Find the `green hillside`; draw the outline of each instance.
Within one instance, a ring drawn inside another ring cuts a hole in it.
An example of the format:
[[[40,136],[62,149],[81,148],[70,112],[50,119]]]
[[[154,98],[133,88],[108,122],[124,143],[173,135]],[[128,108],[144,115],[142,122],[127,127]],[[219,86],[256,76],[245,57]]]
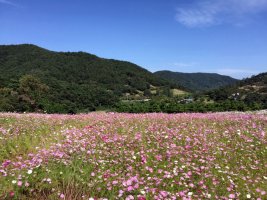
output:
[[[237,80],[228,76],[221,75],[214,73],[183,73],[179,72],[163,71],[159,71],[157,72],[153,73],[159,77],[169,81],[174,84],[178,86],[181,86],[189,90],[194,92],[199,91],[205,91],[215,89],[224,86],[233,84],[237,82]]]
[[[170,84],[154,75],[150,72],[134,64],[127,62],[100,58],[94,55],[82,52],[54,52],[33,45],[25,44],[23,45],[0,45],[0,88],[1,96],[0,109],[14,111],[14,110],[21,111],[27,110],[34,111],[37,109],[46,110],[49,112],[75,112],[78,110],[93,110],[100,106],[110,106],[117,102],[119,98],[126,96],[139,96],[146,98],[152,95],[153,91],[166,89],[170,88]]]
[[[231,86],[232,87],[225,87],[215,90],[211,91],[207,93],[210,97],[212,99],[216,101],[222,101],[229,100],[229,99],[242,101],[248,104],[252,104],[263,105],[264,108],[267,108],[267,73],[262,73],[242,80],[236,84]]]
[[[152,99],[151,101],[145,102],[136,102],[124,103],[117,107],[117,111],[122,112],[131,112],[135,113],[144,112],[165,112],[169,113],[192,112],[212,112],[235,111],[249,111],[267,109],[267,73],[263,73],[237,82],[233,85],[222,87],[221,88],[209,91],[196,93],[184,96],[169,98]]]

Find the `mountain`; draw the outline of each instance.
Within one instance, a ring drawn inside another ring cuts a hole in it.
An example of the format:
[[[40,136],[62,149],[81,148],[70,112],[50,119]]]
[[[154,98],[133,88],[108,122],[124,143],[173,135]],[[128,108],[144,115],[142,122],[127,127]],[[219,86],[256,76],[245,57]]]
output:
[[[142,90],[149,88],[149,85],[160,86],[166,85],[167,82],[159,79],[150,72],[134,64],[127,62],[100,58],[94,55],[82,52],[73,53],[69,52],[54,52],[32,45],[10,45],[6,46],[0,46],[0,63],[1,85],[5,85],[10,78],[16,79],[25,74],[34,74],[41,77],[50,77],[58,80],[59,81],[64,81],[75,84],[98,84],[116,92],[120,93],[121,91]]]
[[[254,104],[263,105],[264,108],[267,108],[267,72],[263,73],[261,73],[252,77],[244,79],[229,87],[225,87],[215,90],[211,91],[207,93],[210,97],[212,99],[216,101],[224,101],[227,99],[241,100],[248,104]]]
[[[9,106],[10,99],[3,100],[5,96],[18,95],[20,105],[27,100],[26,107],[19,108],[20,111],[33,109],[53,110],[56,112],[67,112],[71,107],[71,112],[74,110],[83,110],[85,109],[92,110],[99,106],[104,106],[113,104],[117,102],[119,98],[132,96],[133,97],[140,96],[144,98],[150,96],[158,90],[164,88],[170,88],[169,82],[158,77],[147,70],[129,62],[100,58],[94,55],[83,52],[56,52],[47,50],[34,45],[26,44],[21,45],[0,45],[0,92],[3,98],[0,105],[10,108],[5,110],[17,110],[16,106]],[[36,97],[41,95],[41,92],[33,88],[47,88],[47,92],[43,91],[43,96],[40,101],[36,101]]]
[[[179,72],[163,71],[158,71],[154,73],[154,74],[160,78],[162,78],[169,81],[174,84],[178,86],[181,86],[189,90],[194,92],[199,91],[205,91],[214,89],[233,84],[237,82],[239,80],[230,77],[228,76],[221,75],[214,73],[183,73]]]

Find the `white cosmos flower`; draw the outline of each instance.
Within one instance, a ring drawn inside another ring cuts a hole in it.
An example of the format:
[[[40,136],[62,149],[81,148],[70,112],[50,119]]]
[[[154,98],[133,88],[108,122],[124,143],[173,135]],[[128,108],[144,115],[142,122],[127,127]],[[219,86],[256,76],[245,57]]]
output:
[[[188,192],[188,196],[192,196],[193,194],[193,192]]]

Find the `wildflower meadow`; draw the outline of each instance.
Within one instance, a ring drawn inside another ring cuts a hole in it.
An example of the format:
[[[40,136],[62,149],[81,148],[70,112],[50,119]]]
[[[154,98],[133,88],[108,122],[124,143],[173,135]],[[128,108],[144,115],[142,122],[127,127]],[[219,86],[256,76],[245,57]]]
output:
[[[121,199],[131,200],[160,199],[182,199],[186,200],[195,199],[248,199],[263,200],[267,198],[267,115],[263,114],[244,113],[170,114],[155,113],[147,114],[127,114],[97,112],[89,114],[65,115],[0,113],[0,199],[21,199],[29,200],[60,199],[73,200],[84,199],[88,200]]]

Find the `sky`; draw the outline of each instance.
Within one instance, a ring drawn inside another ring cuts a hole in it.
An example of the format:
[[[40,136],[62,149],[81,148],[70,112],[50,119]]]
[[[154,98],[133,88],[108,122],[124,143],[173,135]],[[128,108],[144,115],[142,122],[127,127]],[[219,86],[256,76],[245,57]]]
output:
[[[263,72],[267,72],[267,0],[0,0],[0,44],[18,44],[27,43],[34,44],[53,51],[83,51],[94,54],[100,57],[130,61],[153,72],[160,70],[169,70],[179,72],[209,72],[232,76],[240,79]]]

